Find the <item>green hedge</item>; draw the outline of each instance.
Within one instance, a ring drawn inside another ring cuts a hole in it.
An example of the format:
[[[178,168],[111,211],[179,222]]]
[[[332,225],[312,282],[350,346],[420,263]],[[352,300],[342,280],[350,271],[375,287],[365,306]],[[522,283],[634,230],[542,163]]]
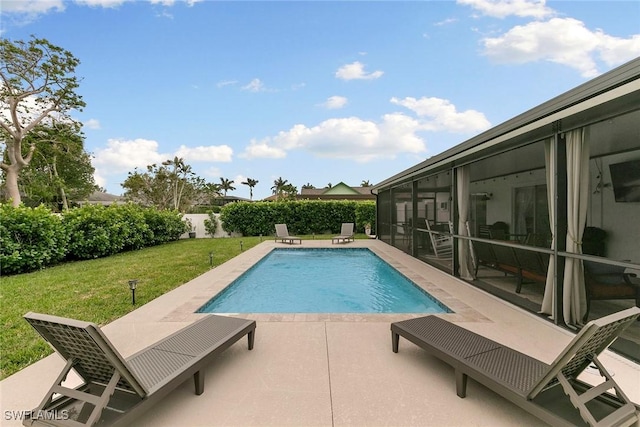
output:
[[[0,264],[1,274],[12,274],[36,270],[63,260],[67,253],[69,239],[60,216],[52,214],[50,210],[42,206],[35,208],[30,208],[22,206],[15,208],[8,204],[1,204],[0,209]]]
[[[240,233],[245,236],[274,235],[274,224],[285,223],[291,234],[310,234],[339,233],[342,223],[353,221],[356,225],[356,232],[363,232],[366,224],[370,224],[375,230],[375,202],[335,201],[305,201],[261,202],[240,202],[225,205],[221,211],[221,221],[225,231]]]
[[[29,208],[22,206],[16,208],[4,203],[0,208],[0,273],[5,274],[16,274],[37,270],[67,260],[76,260],[97,258],[176,240],[188,230],[178,211],[161,211],[132,204],[105,206],[89,205],[69,210],[60,215],[51,213],[46,207]],[[375,202],[335,201],[286,201],[282,202],[244,202],[228,204],[221,209],[221,219],[224,229],[229,232],[237,232],[246,236],[273,235],[275,223],[286,223],[291,234],[313,234],[338,233],[343,222],[356,222],[356,232],[363,232],[365,225],[370,224],[375,230]]]
[[[186,231],[186,225],[178,211],[161,211],[132,204],[114,205],[107,207],[99,205],[88,205],[66,211],[61,215],[53,214],[45,207],[30,208],[22,206],[16,208],[4,203],[0,208],[2,219],[0,223],[0,264],[3,274],[14,274],[32,271],[66,260],[90,259],[112,255],[123,251],[134,250],[175,240]]]

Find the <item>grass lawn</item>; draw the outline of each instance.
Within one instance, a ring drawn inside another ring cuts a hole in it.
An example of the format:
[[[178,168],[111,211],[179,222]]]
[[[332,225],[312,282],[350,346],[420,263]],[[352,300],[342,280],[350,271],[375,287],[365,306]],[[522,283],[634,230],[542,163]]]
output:
[[[78,319],[104,325],[202,274],[210,269],[210,253],[213,252],[213,263],[216,267],[241,253],[240,241],[244,250],[249,249],[267,238],[253,237],[238,238],[198,239],[185,239],[158,246],[93,260],[71,262],[31,273],[0,277],[0,379],[5,378],[50,354],[52,350],[21,316],[30,311]],[[136,291],[136,306],[131,305],[131,293],[127,285],[129,279],[139,279]],[[299,236],[304,239],[330,239],[333,235]],[[367,238],[363,233],[355,238]]]
[[[0,325],[0,379],[10,375],[50,354],[52,350],[21,317],[27,312],[32,311],[89,321],[104,325],[120,317],[142,305],[206,272],[210,267],[209,253],[213,252],[213,266],[222,264],[240,253],[240,241],[245,251],[261,242],[259,237],[204,239],[186,239],[140,250],[118,254],[110,257],[84,261],[70,262],[36,272],[0,277]],[[128,279],[139,279],[136,295],[136,307],[131,304],[131,293],[128,287]]]

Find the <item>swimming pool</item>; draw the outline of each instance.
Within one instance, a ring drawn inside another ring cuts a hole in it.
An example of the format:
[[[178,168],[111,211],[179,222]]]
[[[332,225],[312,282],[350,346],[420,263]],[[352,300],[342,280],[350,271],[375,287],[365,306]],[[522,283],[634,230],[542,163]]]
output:
[[[276,248],[199,309],[199,313],[451,313],[447,307],[412,282],[368,249],[364,248],[312,249]]]

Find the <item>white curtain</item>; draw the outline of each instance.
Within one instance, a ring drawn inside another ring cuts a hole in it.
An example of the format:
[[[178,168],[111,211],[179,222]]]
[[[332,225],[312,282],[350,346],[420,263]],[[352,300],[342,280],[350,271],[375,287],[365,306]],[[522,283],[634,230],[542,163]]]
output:
[[[553,144],[554,138],[545,141],[544,149],[545,151],[545,169],[547,189],[549,222],[551,230],[551,248],[555,247],[555,237],[554,233],[555,213],[555,175],[556,154],[553,148]],[[555,259],[551,254],[550,256],[543,299],[541,308],[541,312],[552,316],[555,312],[556,301],[555,296],[556,289],[555,274]]]
[[[458,219],[458,235],[467,236],[467,224],[470,206],[470,194],[469,190],[470,184],[470,168],[468,164],[457,168],[457,197],[459,218]],[[474,280],[473,274],[474,270],[472,262],[469,243],[465,240],[459,240],[458,245],[458,255],[460,271],[460,277],[469,280]]]
[[[589,145],[587,129],[581,128],[567,133],[566,145],[567,155],[567,224],[566,251],[581,254],[582,250],[582,238],[586,221],[589,193]],[[579,325],[586,310],[586,297],[582,261],[578,259],[566,258],[563,287],[563,314],[565,323]]]
[[[528,230],[527,225],[527,218],[534,219],[535,199],[535,194],[536,192],[535,187],[525,187],[516,189],[515,206],[516,217],[514,227],[514,233],[523,236],[527,236]]]

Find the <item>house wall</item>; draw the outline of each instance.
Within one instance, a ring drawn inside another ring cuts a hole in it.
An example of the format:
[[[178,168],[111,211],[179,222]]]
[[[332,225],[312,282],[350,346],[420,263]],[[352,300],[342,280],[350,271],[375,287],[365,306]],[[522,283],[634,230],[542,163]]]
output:
[[[598,158],[590,160],[590,198],[587,225],[601,228],[607,232],[607,240],[606,253],[607,257],[616,260],[629,260],[633,262],[640,262],[640,203],[615,202],[610,172],[609,165],[626,161],[640,159],[640,150]],[[602,172],[602,182],[598,177]]]
[[[486,201],[487,211],[487,224],[493,224],[499,220],[508,224],[511,231],[514,221],[514,194],[516,188],[547,184],[544,170],[535,170],[475,182],[471,183],[470,189],[470,193],[491,193],[492,195],[490,199]]]

